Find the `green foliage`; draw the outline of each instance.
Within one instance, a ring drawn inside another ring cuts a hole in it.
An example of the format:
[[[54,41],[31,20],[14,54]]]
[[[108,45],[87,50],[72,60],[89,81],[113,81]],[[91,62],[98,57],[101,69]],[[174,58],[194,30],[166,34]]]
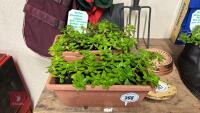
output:
[[[56,42],[49,50],[51,54],[55,55],[56,54],[60,54],[60,52],[65,51],[70,51],[89,50],[120,50],[126,52],[127,52],[131,49],[130,48],[134,47],[136,43],[136,39],[134,38],[134,34],[135,30],[134,26],[129,25],[124,28],[124,31],[120,30],[120,28],[116,25],[108,21],[101,21],[103,22],[99,22],[96,26],[92,25],[87,25],[90,26],[86,29],[84,29],[85,31],[85,33],[81,33],[75,30],[70,26],[68,26],[62,30],[63,33]]]
[[[49,49],[49,52],[53,55],[58,55],[62,52],[66,50],[66,47],[68,43],[67,42],[67,38],[66,38],[62,35],[58,37],[60,38],[56,40],[56,44],[55,42]]]
[[[182,41],[189,44],[193,44],[200,47],[200,25],[199,25],[195,27],[192,32],[191,36],[188,36],[185,34],[182,35],[181,38]]]
[[[152,61],[159,58],[157,54],[143,50],[137,50],[139,51],[133,53],[117,54],[113,54],[112,52],[106,51],[107,52],[103,51],[102,52],[98,57],[101,59],[98,61],[96,61],[96,56],[88,51],[81,51],[81,54],[85,56],[84,57],[83,60],[70,62],[66,62],[61,59],[63,58],[58,57],[54,57],[52,60],[52,64],[49,68],[49,72],[53,74],[55,78],[56,77],[63,79],[66,79],[68,74],[66,73],[74,73],[71,78],[73,79],[73,86],[78,89],[84,89],[86,84],[91,84],[93,88],[94,87],[97,86],[101,86],[104,88],[108,88],[113,85],[119,84],[132,85],[134,84],[147,85],[157,86],[159,78],[153,73],[154,67],[154,65]],[[61,83],[63,83],[63,80],[61,80],[60,84]]]
[[[96,26],[92,25],[88,25],[88,29],[84,29],[86,33],[80,33],[74,30],[71,26],[67,26],[63,31],[63,33],[55,43],[50,47],[49,52],[53,55],[51,64],[48,68],[48,72],[52,74],[52,76],[59,79],[59,83],[62,84],[68,79],[72,81],[74,87],[79,90],[85,89],[85,85],[89,84],[93,87],[97,86],[101,86],[104,88],[108,88],[113,85],[150,85],[154,87],[158,85],[159,78],[153,73],[156,68],[153,61],[157,60],[161,61],[163,58],[159,55],[155,53],[150,52],[141,49],[130,53],[130,49],[137,43],[134,37],[135,28],[133,26],[129,25],[124,28],[124,31],[121,31],[118,26],[107,21],[104,21],[97,24]],[[62,58],[61,53],[64,51],[78,51],[84,56],[82,60],[67,62]],[[100,50],[100,54],[96,55],[90,52],[89,50]],[[122,51],[119,53],[113,53],[112,50],[117,50]]]

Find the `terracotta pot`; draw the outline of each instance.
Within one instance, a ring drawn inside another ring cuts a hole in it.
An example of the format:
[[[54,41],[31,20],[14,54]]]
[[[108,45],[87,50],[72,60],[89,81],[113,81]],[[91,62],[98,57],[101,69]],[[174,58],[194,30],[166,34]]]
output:
[[[84,56],[79,53],[81,52],[79,52],[66,51],[62,53],[62,57],[63,57],[65,61],[72,61],[79,60],[83,59]],[[96,55],[97,55],[101,52],[97,50],[94,50],[90,51],[90,52]]]
[[[66,51],[62,53],[62,57],[63,57],[65,61],[72,61],[84,59],[82,58],[85,57],[78,52]],[[97,56],[101,53],[100,52],[99,50],[91,50],[90,52],[96,55],[97,57],[96,56],[96,61],[99,61],[99,57]],[[121,53],[121,51],[113,50],[112,53],[117,53],[115,54]]]
[[[148,92],[152,90],[153,89],[149,86],[131,85],[115,85],[106,90],[107,89],[103,89],[100,87],[91,88],[90,84],[86,86],[86,90],[77,91],[71,84],[55,84],[55,78],[52,78],[51,75],[48,79],[47,84],[47,88],[55,92],[59,99],[64,105],[68,106],[79,107],[77,106],[84,107],[82,106],[105,107],[125,107],[123,106],[130,107],[138,105],[143,99],[144,99]],[[128,101],[126,106],[124,101]]]
[[[160,76],[165,75],[166,75],[172,72],[173,68],[173,59],[169,53],[160,49],[154,48],[145,49],[148,51],[154,52],[159,54],[163,56],[164,57],[164,61],[162,62],[155,62],[158,68],[157,69],[155,72],[156,74]]]
[[[83,59],[83,55],[79,54],[81,53],[79,52],[66,51],[62,53],[62,57],[63,57],[65,61],[74,61]],[[100,54],[100,51],[98,50],[91,50],[90,52],[96,55]],[[54,43],[58,40],[61,35],[56,35],[54,42]],[[116,53],[121,53],[121,51],[114,50],[111,52]],[[99,59],[100,58],[97,58],[97,62]],[[51,52],[50,54],[53,56],[53,55]]]

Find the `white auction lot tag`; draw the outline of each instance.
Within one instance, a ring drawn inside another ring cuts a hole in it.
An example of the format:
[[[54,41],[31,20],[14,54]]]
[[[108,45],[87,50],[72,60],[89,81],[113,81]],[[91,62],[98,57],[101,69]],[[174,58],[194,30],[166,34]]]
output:
[[[139,99],[139,95],[135,93],[131,93],[133,92],[129,93],[128,93],[121,95],[120,100],[124,102],[125,104],[125,106],[129,103],[138,101]]]
[[[113,112],[113,108],[111,107],[109,108],[104,108],[104,112]]]
[[[157,88],[156,87],[156,92],[167,92],[168,90],[168,85],[164,82],[159,81],[159,84]]]
[[[84,11],[82,11],[73,9],[69,11],[68,16],[68,20],[67,25],[71,25],[74,29],[80,31],[78,32],[83,32],[83,29],[81,28],[87,28],[88,20],[88,14]]]
[[[196,10],[192,15],[190,24],[190,28],[191,32],[197,25],[200,25],[200,10]]]

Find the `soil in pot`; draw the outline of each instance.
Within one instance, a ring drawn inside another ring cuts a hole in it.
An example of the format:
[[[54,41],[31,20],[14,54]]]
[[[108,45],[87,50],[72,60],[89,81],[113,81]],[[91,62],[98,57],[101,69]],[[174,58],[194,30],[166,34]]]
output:
[[[64,80],[64,83],[62,84],[72,84],[72,78],[71,77],[72,73],[67,73],[67,75]],[[60,78],[55,78],[55,82],[56,84],[60,84]]]

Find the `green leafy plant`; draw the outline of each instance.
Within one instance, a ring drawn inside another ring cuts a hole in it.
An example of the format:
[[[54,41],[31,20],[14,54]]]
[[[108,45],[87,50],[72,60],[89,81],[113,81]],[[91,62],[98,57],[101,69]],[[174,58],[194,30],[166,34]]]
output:
[[[182,41],[189,44],[193,44],[200,47],[200,25],[199,25],[195,27],[192,32],[190,36],[189,36],[185,34],[182,35],[181,38]]]
[[[83,29],[85,30],[85,33],[81,33],[75,30],[74,30],[72,26],[68,26],[63,29],[62,32],[63,33],[55,43],[51,46],[49,50],[51,54],[56,55],[54,54],[59,54],[63,51],[70,51],[89,50],[117,50],[121,51],[126,52],[130,51],[130,48],[134,47],[137,41],[136,40],[134,37],[134,34],[135,30],[134,26],[130,25],[126,26],[123,31],[116,25],[110,22],[105,20],[106,21],[99,22],[96,26],[89,24],[87,29]]]
[[[124,85],[139,85],[137,84],[144,85],[148,85],[157,86],[159,78],[154,73],[155,65],[153,64],[153,60],[158,59],[159,59],[158,55],[155,53],[150,52],[143,50],[138,50],[137,52],[120,54],[114,54],[110,51],[102,51],[100,55],[98,56],[100,60],[96,61],[96,56],[88,51],[81,51],[81,53],[84,57],[83,60],[78,61],[66,62],[61,58],[63,57],[56,56],[52,58],[52,64],[49,68],[49,72],[55,77],[59,78],[60,80],[59,84],[60,83],[65,83],[65,79],[72,79],[73,86],[78,89],[84,89],[87,84],[91,84],[93,87],[97,86],[101,86],[104,88],[108,88],[113,85]],[[73,73],[70,78],[69,78],[68,73]]]
[[[74,87],[79,90],[84,89],[87,84],[89,84],[93,87],[97,86],[101,86],[104,88],[108,88],[113,85],[150,85],[154,87],[158,85],[159,78],[154,73],[156,66],[154,65],[154,61],[157,60],[161,61],[163,58],[159,54],[147,51],[142,49],[130,52],[130,50],[136,43],[134,36],[134,27],[129,25],[125,27],[123,31],[119,29],[119,27],[107,21],[99,22],[96,26],[90,25],[89,24],[88,29],[83,29],[85,30],[85,34],[74,30],[71,26],[67,26],[63,31],[63,33],[52,46],[49,50],[53,55],[52,59],[51,64],[48,68],[48,72],[52,74],[52,76],[56,78],[61,85],[67,82],[65,81],[71,80]],[[61,53],[65,51],[78,51],[83,55],[83,59],[81,60],[66,62],[62,57]],[[90,52],[90,50],[99,50],[100,54],[96,55]],[[113,53],[112,50],[120,50],[121,52],[117,53]]]

